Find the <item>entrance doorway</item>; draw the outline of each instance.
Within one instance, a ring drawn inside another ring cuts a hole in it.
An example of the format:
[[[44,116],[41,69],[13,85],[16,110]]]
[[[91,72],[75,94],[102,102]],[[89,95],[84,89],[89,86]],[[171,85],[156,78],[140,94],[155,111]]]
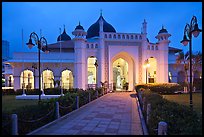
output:
[[[128,89],[128,65],[127,61],[123,60],[125,59],[119,58],[113,62],[113,89],[117,91],[129,90]]]

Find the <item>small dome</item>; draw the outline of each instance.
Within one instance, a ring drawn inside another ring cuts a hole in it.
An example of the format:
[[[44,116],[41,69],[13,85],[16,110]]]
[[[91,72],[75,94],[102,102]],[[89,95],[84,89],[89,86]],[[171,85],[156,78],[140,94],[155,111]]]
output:
[[[158,34],[163,33],[167,33],[169,32],[165,29],[164,29],[163,25],[161,30],[160,30]]]
[[[99,24],[100,19],[102,18],[103,22],[103,31],[106,32],[116,32],[116,31],[113,26],[105,21],[102,15],[101,15],[97,21],[93,24],[91,25],[87,31],[87,35],[86,38],[91,38],[92,37],[99,36],[100,25]]]
[[[79,29],[80,30],[84,30],[83,26],[80,25],[80,21],[78,26],[76,26],[75,30]]]
[[[57,41],[66,41],[71,40],[71,37],[70,36],[66,34],[65,27],[64,30],[62,34],[58,36]]]

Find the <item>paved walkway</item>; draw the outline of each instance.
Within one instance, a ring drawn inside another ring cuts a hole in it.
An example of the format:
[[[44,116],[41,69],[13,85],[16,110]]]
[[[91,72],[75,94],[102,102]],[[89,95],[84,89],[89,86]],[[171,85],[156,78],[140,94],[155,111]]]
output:
[[[143,135],[141,123],[139,116],[137,105],[136,106],[135,92],[118,92],[116,93],[109,93],[88,104],[67,116],[67,115],[59,119],[55,122],[43,128],[38,129],[38,131],[31,134],[34,135],[88,135]]]

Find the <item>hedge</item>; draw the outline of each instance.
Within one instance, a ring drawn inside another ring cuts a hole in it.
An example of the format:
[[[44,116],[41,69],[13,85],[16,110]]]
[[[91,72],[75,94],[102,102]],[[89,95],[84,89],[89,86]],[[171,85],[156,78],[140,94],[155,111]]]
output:
[[[174,92],[178,91],[182,91],[183,89],[184,88],[180,85],[176,83],[154,83],[152,84],[140,84],[135,86],[136,91],[140,91],[138,90],[142,88],[145,89],[149,89],[153,92],[161,94],[175,94]]]
[[[55,112],[55,102],[58,101],[60,105],[61,106],[65,108],[65,109],[60,108],[60,115],[62,116],[76,109],[76,96],[79,96],[79,107],[83,106],[89,102],[89,92],[91,95],[91,100],[97,99],[96,95],[96,91],[98,91],[98,95],[102,97],[102,88],[97,88],[96,90],[92,89],[88,89],[86,90],[75,88],[77,89],[71,89],[67,90],[64,92],[64,96],[60,96],[59,98],[52,98],[48,100],[41,100],[38,105],[29,106],[25,106],[21,108],[19,108],[11,112],[10,114],[2,112],[3,113],[2,118],[2,125],[5,125],[9,120],[10,122],[10,117],[11,113],[13,113],[17,114],[18,118],[18,119],[28,121],[35,120],[40,118],[44,116],[54,109]],[[31,123],[19,122],[18,125],[19,131],[19,135],[24,135],[48,123],[54,120],[55,119],[54,115],[55,113],[56,112],[52,113],[43,120],[38,122]],[[3,126],[2,127],[2,134],[5,135],[10,135],[11,133],[11,124],[3,128]],[[34,90],[28,90],[27,94],[28,93],[30,94],[34,93]],[[59,91],[58,89],[52,89],[51,92],[54,92]],[[22,94],[22,90],[18,90],[15,94],[19,93]]]
[[[145,107],[149,102],[151,105],[151,109],[149,123],[147,126],[149,131],[150,136],[151,135],[156,135],[157,133],[156,129],[158,128],[158,124],[161,120],[167,122],[168,126],[167,134],[170,135],[202,135],[202,118],[194,111],[188,106],[186,106],[173,102],[169,101],[165,99],[160,95],[156,93],[153,93],[149,90],[144,90],[142,94],[142,98],[145,97],[147,101],[145,103]],[[143,111],[144,114],[146,114],[146,111]],[[141,93],[140,90],[139,93]]]

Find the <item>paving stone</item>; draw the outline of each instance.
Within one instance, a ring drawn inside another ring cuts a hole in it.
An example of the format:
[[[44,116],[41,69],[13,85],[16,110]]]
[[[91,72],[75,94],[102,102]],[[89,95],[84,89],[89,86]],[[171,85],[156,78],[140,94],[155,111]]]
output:
[[[47,127],[34,134],[35,135],[43,134],[44,135],[80,135],[127,135],[131,134],[136,135],[142,135],[142,129],[137,106],[135,98],[130,97],[131,94],[135,94],[135,92],[119,92],[115,93],[111,93],[101,98],[99,98],[94,102],[87,105],[86,108],[80,108],[77,112],[70,115],[66,118],[59,120],[58,122]]]

